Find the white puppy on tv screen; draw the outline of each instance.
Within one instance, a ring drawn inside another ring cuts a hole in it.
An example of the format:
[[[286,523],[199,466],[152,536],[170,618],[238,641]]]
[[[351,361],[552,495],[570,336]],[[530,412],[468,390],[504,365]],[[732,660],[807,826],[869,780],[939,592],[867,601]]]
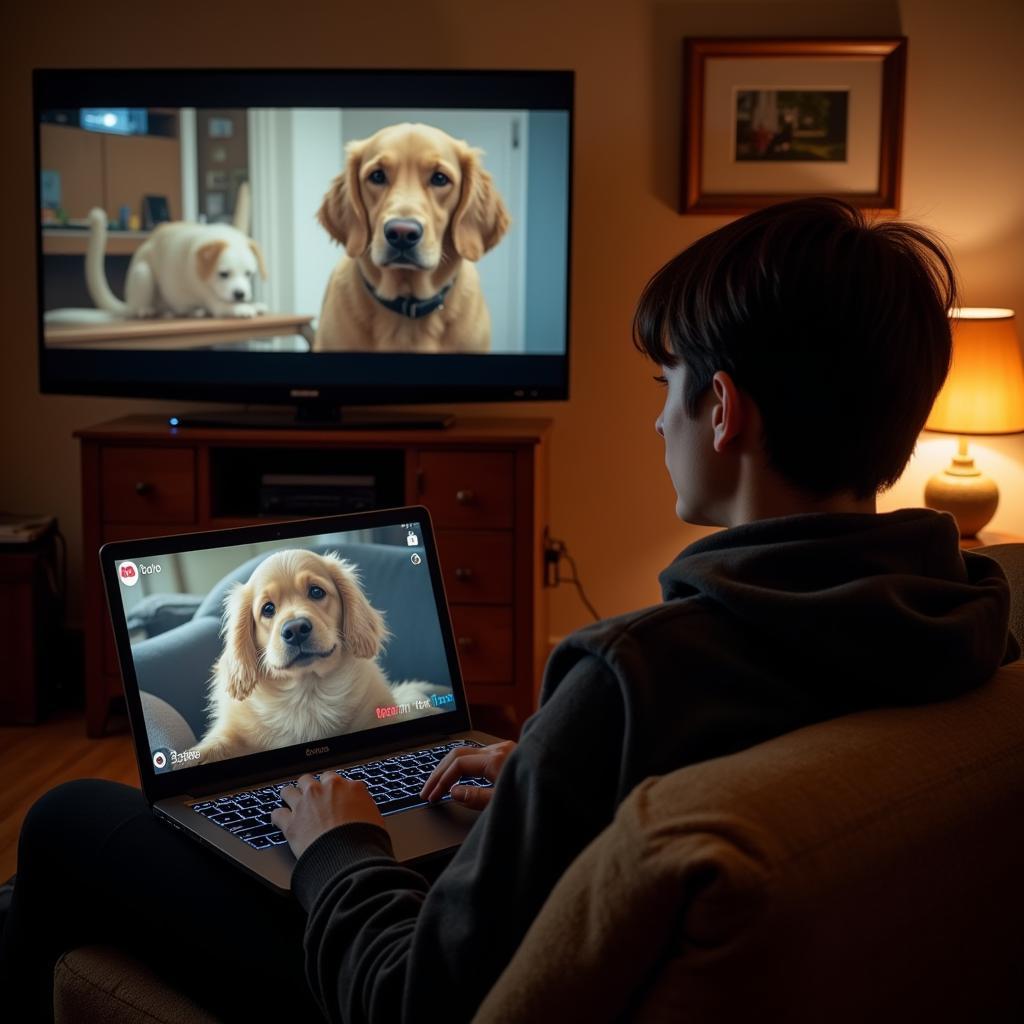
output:
[[[160,224],[133,254],[127,271],[124,302],[110,291],[104,267],[107,225],[106,212],[95,207],[90,213],[90,234],[86,257],[86,282],[91,297],[97,308],[119,316],[143,318],[165,315],[181,317],[204,316],[231,318],[251,317],[267,312],[266,304],[253,301],[256,274],[266,278],[263,256],[257,243],[231,225],[173,222]]]

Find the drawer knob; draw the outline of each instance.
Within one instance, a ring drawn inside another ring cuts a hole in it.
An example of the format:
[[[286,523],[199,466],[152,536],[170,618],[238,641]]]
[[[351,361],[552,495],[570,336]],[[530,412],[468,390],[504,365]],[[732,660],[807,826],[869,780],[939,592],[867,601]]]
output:
[[[464,651],[471,651],[475,646],[475,642],[473,638],[468,636],[459,636],[456,641],[458,648]]]
[[[151,484],[145,481],[137,481],[135,485],[135,492],[139,495],[147,495],[152,489]]]
[[[463,505],[471,505],[476,503],[477,499],[476,493],[470,489],[461,489],[456,492],[456,502]]]
[[[457,567],[454,574],[456,579],[461,582],[469,582],[473,577],[473,571],[471,568]]]

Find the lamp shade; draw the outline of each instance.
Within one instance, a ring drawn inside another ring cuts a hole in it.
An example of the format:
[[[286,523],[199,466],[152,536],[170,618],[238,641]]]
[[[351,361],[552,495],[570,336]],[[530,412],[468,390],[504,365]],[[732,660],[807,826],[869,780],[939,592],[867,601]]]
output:
[[[1024,364],[1013,310],[994,308],[959,308],[950,311],[953,340],[952,362],[949,374],[935,402],[925,426],[926,430],[967,435],[1009,434],[1024,431]]]

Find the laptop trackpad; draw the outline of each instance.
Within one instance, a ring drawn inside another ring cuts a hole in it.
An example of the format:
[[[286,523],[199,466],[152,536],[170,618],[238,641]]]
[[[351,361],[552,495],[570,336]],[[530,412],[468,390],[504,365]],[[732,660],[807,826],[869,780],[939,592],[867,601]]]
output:
[[[384,820],[391,839],[396,859],[401,862],[407,862],[459,846],[481,813],[449,800],[436,805],[417,808],[389,815]]]

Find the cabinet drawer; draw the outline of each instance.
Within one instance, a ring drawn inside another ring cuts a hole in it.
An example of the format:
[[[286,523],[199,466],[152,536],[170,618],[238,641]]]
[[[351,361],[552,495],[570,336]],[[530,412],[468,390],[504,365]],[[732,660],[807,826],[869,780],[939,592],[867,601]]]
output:
[[[514,456],[508,452],[421,452],[418,461],[420,472],[420,502],[429,508],[436,527],[511,528],[514,517]]]
[[[110,523],[146,523],[155,522],[187,524],[195,522],[195,456],[192,449],[117,448],[104,448],[101,457],[101,492],[103,496],[103,519]]]
[[[513,535],[509,532],[487,532],[438,530],[437,537],[442,573],[448,598],[452,604],[509,604],[512,600],[513,576]]]
[[[481,607],[452,605],[451,610],[457,650],[464,679],[467,684],[480,683],[512,685],[513,679],[513,618],[511,607]]]

